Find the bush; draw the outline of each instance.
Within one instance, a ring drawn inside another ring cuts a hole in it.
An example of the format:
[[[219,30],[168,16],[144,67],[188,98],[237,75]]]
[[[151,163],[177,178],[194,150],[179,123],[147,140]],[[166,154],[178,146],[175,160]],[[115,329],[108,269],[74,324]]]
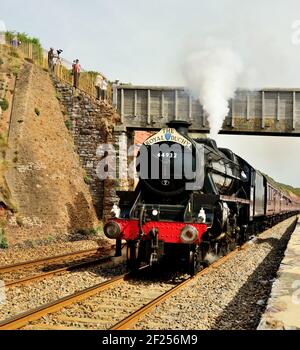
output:
[[[6,41],[11,42],[16,35],[19,42],[20,40],[21,42],[22,43],[31,43],[37,47],[42,48],[39,38],[31,37],[27,34],[14,31],[8,31],[5,33],[6,37]]]
[[[16,35],[19,42],[20,40],[21,44],[21,47],[23,43],[28,43],[32,44],[33,58],[34,60],[41,61],[43,56],[43,51],[42,46],[39,39],[34,37],[30,37],[29,35],[25,33],[21,33],[14,31],[7,31],[6,34],[6,41],[10,43]]]
[[[89,230],[88,231],[88,236],[96,236],[98,233],[97,229],[93,228]]]
[[[93,237],[97,235],[98,233],[98,229],[96,228],[93,228],[89,229],[78,229],[76,232],[76,234],[89,237]]]
[[[91,184],[93,180],[92,179],[90,176],[86,175],[85,177],[84,175],[84,182],[89,185],[90,184]]]
[[[7,240],[5,236],[5,232],[3,228],[0,228],[0,249],[8,249],[9,245],[8,247],[8,243]]]
[[[6,111],[9,107],[9,103],[5,97],[4,99],[0,100],[0,106],[3,111]]]
[[[10,57],[8,61],[9,68],[11,73],[15,76],[17,76],[20,70],[21,66],[21,60],[17,58],[13,57]]]
[[[34,111],[36,115],[36,116],[40,116],[40,110],[37,108],[35,108]]]
[[[72,123],[70,120],[66,120],[65,123],[65,125],[68,130],[72,130],[72,126],[73,128]]]
[[[20,58],[19,54],[14,50],[11,50],[9,54],[10,56],[16,58]]]
[[[8,147],[8,143],[7,136],[2,134],[1,132],[0,134],[0,149],[6,149]]]
[[[0,66],[4,64],[4,62],[2,58],[0,56]]]

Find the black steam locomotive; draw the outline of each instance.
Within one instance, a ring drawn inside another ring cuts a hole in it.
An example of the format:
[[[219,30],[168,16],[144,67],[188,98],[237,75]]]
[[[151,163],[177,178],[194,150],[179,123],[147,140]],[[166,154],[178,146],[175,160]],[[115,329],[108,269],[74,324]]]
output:
[[[137,169],[139,173],[140,179],[135,191],[119,192],[120,202],[112,211],[113,217],[105,226],[104,231],[108,238],[127,241],[127,262],[130,269],[136,268],[143,263],[152,265],[162,261],[178,263],[186,267],[191,276],[202,266],[208,264],[212,256],[224,255],[262,230],[299,212],[300,205],[292,200],[251,165],[228,149],[218,148],[214,140],[205,138],[193,139],[188,136],[188,122],[175,121],[145,141],[140,151]]]

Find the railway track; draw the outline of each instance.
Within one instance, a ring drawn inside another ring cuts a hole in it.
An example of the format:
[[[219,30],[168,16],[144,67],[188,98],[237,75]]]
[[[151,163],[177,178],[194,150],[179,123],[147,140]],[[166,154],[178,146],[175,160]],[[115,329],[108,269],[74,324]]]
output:
[[[117,330],[128,329],[134,325],[140,319],[159,304],[173,295],[193,280],[206,274],[238,253],[240,249],[244,249],[247,244],[218,260],[200,272],[195,276],[184,280],[174,285],[174,281],[162,281],[142,280],[137,276],[126,274],[121,275],[50,303],[0,322],[0,330],[27,329],[106,329]],[[148,267],[143,267],[144,273]]]
[[[140,319],[151,311],[157,306],[175,294],[184,287],[196,278],[198,278],[208,273],[213,269],[219,266],[229,259],[233,256],[237,254],[239,250],[244,249],[246,245],[236,249],[236,250],[231,252],[227,255],[221,258],[220,259],[201,271],[196,275],[185,280],[164,293],[142,307],[111,327],[110,326],[110,330],[128,330],[137,323]]]
[[[43,279],[61,273],[74,270],[78,268],[91,266],[91,264],[107,262],[112,259],[112,256],[104,256],[103,258],[104,252],[108,249],[95,248],[86,250],[49,257],[44,258],[0,267],[0,277],[4,282],[7,287],[12,287]],[[114,245],[110,248],[113,249]]]
[[[65,260],[71,258],[77,258],[78,256],[82,256],[96,254],[99,252],[99,248],[94,248],[92,249],[91,249],[80,251],[49,257],[27,261],[10,265],[8,265],[0,266],[0,274],[1,274],[18,270],[25,268],[28,268],[36,266],[44,265],[48,263],[61,260]]]
[[[63,273],[74,271],[74,270],[82,268],[91,266],[97,264],[103,264],[112,261],[113,256],[109,256],[102,258],[98,258],[81,263],[70,265],[72,266],[67,266],[57,269],[35,275],[25,278],[19,279],[15,281],[11,282],[5,284],[5,287],[8,288],[14,287],[27,284],[36,281],[42,280],[46,278],[49,278],[58,274]]]

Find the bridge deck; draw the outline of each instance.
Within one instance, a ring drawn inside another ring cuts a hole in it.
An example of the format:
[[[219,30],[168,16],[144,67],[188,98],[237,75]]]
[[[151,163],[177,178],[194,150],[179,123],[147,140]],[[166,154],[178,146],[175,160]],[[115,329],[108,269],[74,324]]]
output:
[[[121,125],[127,128],[157,130],[166,125],[166,123],[172,120],[188,120],[191,124],[191,131],[196,132],[209,132],[209,121],[207,115],[198,100],[194,98],[188,90],[182,87],[139,86],[123,85],[116,87],[114,94],[114,102],[121,119]],[[220,133],[233,134],[281,135],[288,136],[300,136],[300,89],[268,88],[254,91],[238,89],[236,92],[235,98],[230,101],[230,111],[224,120],[223,127]]]

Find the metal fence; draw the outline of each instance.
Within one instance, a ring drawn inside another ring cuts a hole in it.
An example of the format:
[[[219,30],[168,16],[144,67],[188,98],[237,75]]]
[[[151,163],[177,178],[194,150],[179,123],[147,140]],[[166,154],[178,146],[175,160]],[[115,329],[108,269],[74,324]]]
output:
[[[31,60],[34,63],[44,69],[48,69],[48,52],[45,50],[31,43],[24,42],[16,48],[11,48],[19,53],[23,58]],[[57,78],[63,82],[71,85],[73,84],[72,63],[62,58],[54,60],[54,74]],[[82,69],[81,70],[78,89],[82,91],[95,98],[96,98],[96,91],[95,84],[96,74]],[[107,99],[110,103],[112,100],[112,88],[110,83],[108,81],[107,94]],[[99,73],[103,78],[103,74]],[[7,45],[11,45],[8,42]]]

